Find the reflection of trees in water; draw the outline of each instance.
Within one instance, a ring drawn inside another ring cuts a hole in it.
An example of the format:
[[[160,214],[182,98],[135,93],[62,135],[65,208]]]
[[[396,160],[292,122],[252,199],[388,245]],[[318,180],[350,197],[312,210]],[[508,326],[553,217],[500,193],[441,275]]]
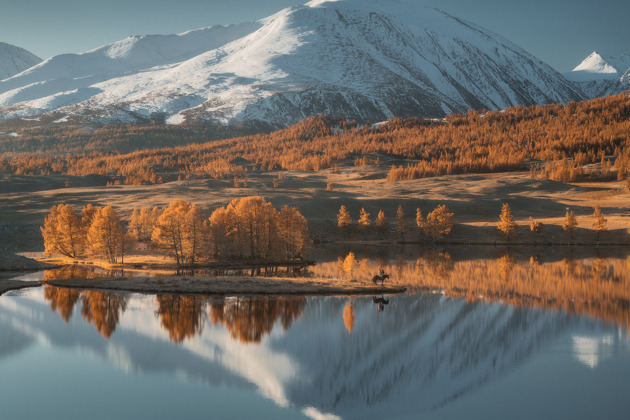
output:
[[[513,270],[516,263],[516,259],[512,253],[508,251],[496,261],[499,268],[501,274],[501,278],[505,283],[509,282]]]
[[[437,250],[431,250],[430,252],[426,253],[421,257],[417,259],[415,266],[416,272],[421,272],[423,268],[432,276],[442,279],[448,278],[454,267],[454,263],[449,253]]]
[[[279,320],[285,331],[296,320],[300,317],[306,304],[306,299],[302,297],[273,298],[255,297],[241,297],[215,302],[211,301],[209,315],[213,325],[224,325],[232,337],[246,343],[259,343],[265,335],[271,332],[276,321]]]
[[[343,313],[343,318],[344,324],[349,334],[351,334],[354,327],[355,318],[353,301],[349,301],[344,308]]]
[[[58,310],[61,317],[65,322],[68,322],[72,314],[74,308],[80,297],[82,306],[81,310],[81,314],[84,320],[88,323],[93,323],[97,331],[102,334],[105,338],[109,338],[114,331],[119,321],[120,317],[126,308],[128,298],[121,293],[91,290],[88,291],[68,288],[62,288],[49,285],[46,285],[44,289],[44,296],[46,300],[50,302],[51,309],[53,312]]]
[[[93,322],[95,327],[105,338],[109,338],[115,329],[123,312],[125,311],[128,298],[118,293],[90,290],[82,293],[81,297],[82,305],[81,313],[86,322],[91,323]]]
[[[157,295],[156,299],[158,307],[157,313],[161,319],[161,323],[164,328],[169,334],[169,338],[176,343],[181,343],[187,338],[192,338],[196,334],[200,334],[203,329],[204,300],[200,297],[194,296],[172,295]]]
[[[63,279],[97,278],[106,277],[115,277],[117,273],[115,270],[106,270],[99,267],[92,267],[77,265],[67,265],[59,268],[44,270],[43,281],[49,281]]]
[[[54,312],[58,310],[61,317],[66,323],[68,323],[73,311],[73,309],[80,296],[80,291],[76,289],[62,288],[46,285],[44,288],[44,296],[46,300],[50,302],[51,310]]]
[[[232,337],[248,343],[258,343],[267,334],[271,332],[275,323],[279,321],[285,330],[301,316],[306,304],[306,297],[276,298],[242,297],[241,298],[210,302],[210,318],[214,325],[224,325]],[[63,321],[68,322],[77,302],[81,301],[81,314],[86,323],[93,324],[98,332],[106,338],[111,337],[127,306],[128,298],[123,294],[112,292],[63,288],[46,285],[44,289],[44,297],[50,304],[52,311],[58,311]],[[156,315],[160,317],[162,326],[168,333],[171,340],[177,344],[202,332],[205,318],[206,298],[200,296],[172,295],[156,295],[157,310]]]
[[[363,259],[355,269],[353,277],[366,282],[382,267],[386,273],[393,274],[388,282],[407,286],[410,292],[422,293],[439,290],[452,297],[466,298],[471,301],[478,300],[480,296],[486,300],[503,302],[515,305],[533,306],[557,309],[584,314],[625,325],[630,325],[630,256],[624,259],[612,258],[590,258],[574,259],[571,255],[561,261],[552,262],[544,261],[541,255],[517,257],[517,249],[498,258],[474,259],[454,262],[449,253],[438,249],[420,253],[418,259],[401,261],[394,259],[389,264],[383,264],[375,259]],[[339,268],[335,262],[317,263],[311,270],[315,277],[339,279]]]

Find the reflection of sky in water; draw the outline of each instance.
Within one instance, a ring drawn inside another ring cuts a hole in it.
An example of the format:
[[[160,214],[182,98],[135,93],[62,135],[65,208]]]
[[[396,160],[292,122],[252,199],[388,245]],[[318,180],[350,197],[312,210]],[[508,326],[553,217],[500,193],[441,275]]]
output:
[[[626,397],[616,397],[630,386],[630,347],[625,330],[597,321],[565,313],[446,298],[440,295],[395,296],[380,314],[371,298],[352,299],[353,314],[351,334],[343,315],[350,298],[309,298],[295,321],[285,331],[277,318],[271,333],[264,333],[259,343],[236,340],[224,324],[213,325],[209,312],[216,300],[203,300],[202,331],[173,345],[160,317],[155,296],[130,295],[110,339],[105,339],[92,324],[84,322],[80,298],[66,324],[59,314],[52,311],[42,289],[29,289],[0,297],[0,369],[3,386],[0,396],[3,418],[15,418],[15,413],[30,417],[64,418],[87,409],[91,418],[201,418],[304,418],[429,417],[460,418],[469,410],[493,413],[500,419],[510,407],[492,400],[497,393],[514,392],[502,398],[515,404],[519,385],[535,394],[535,384],[555,394],[551,402],[543,395],[533,395],[524,412],[534,412],[544,405],[550,412],[571,405],[576,381],[584,382],[582,387],[594,393],[589,403],[616,418],[623,417],[629,407]],[[606,407],[596,394],[607,389]],[[624,377],[605,376],[611,368]],[[39,404],[28,404],[29,398],[36,398]],[[576,411],[574,418],[589,418]],[[63,389],[61,394],[49,390]]]
[[[598,337],[587,337],[576,335],[572,337],[574,355],[577,360],[589,368],[594,369],[601,363],[613,357],[618,351],[617,347],[621,344],[617,339],[616,335],[612,334],[608,334]],[[630,348],[627,342],[625,348]]]

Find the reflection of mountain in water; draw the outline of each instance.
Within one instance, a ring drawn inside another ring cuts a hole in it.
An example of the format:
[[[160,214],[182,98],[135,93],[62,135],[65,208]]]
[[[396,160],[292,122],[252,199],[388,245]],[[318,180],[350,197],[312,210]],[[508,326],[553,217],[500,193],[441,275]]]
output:
[[[330,325],[340,324],[339,316],[344,309],[336,299],[313,301],[301,319],[300,327],[289,331],[289,339],[275,341],[273,346],[295,356],[299,362],[301,378],[289,387],[289,400],[300,406],[312,404],[315,395],[320,410],[354,418],[364,418],[375,415],[386,417],[434,409],[475,387],[495,378],[531,355],[540,345],[548,342],[559,333],[580,324],[579,320],[559,314],[509,307],[498,304],[468,303],[462,300],[448,300],[439,295],[394,297],[386,312],[378,313],[370,301],[354,302],[355,323],[351,335],[339,327],[332,329]]]
[[[275,305],[273,328],[261,336],[259,344],[234,339],[234,333],[221,322],[207,322],[208,310],[200,315],[205,326],[202,331],[193,322],[192,335],[184,333],[180,344],[170,342],[172,331],[166,331],[154,297],[132,295],[124,298],[127,309],[119,312],[119,324],[107,341],[82,319],[78,311],[68,318],[68,323],[52,313],[41,289],[33,289],[20,296],[4,296],[0,299],[0,355],[7,353],[17,341],[20,348],[35,342],[47,342],[53,346],[97,355],[123,370],[132,372],[159,371],[213,385],[224,384],[258,391],[281,406],[293,406],[311,415],[316,411],[338,414],[344,418],[389,417],[431,410],[511,370],[561,333],[579,332],[583,337],[593,330],[615,337],[616,329],[566,314],[478,302],[470,303],[437,295],[391,297],[387,310],[379,313],[370,297],[353,299],[352,334],[348,333],[343,316],[347,298],[315,298]],[[253,312],[259,312],[270,306],[267,302]],[[294,323],[285,330],[282,325],[290,319]],[[251,310],[244,304],[238,314]]]

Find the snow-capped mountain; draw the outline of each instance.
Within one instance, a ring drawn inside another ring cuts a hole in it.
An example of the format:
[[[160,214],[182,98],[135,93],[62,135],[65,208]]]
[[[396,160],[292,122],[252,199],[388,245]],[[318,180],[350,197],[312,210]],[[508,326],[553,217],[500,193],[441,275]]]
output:
[[[596,52],[592,53],[570,72],[565,74],[566,79],[574,82],[589,98],[599,97],[618,94],[630,89],[630,55],[622,55],[617,57],[611,56],[603,56]]]
[[[0,80],[6,79],[19,73],[41,62],[41,59],[28,51],[22,48],[2,42],[0,42]]]
[[[363,0],[312,1],[304,5],[288,8],[260,21],[227,27],[213,27],[178,35],[134,37],[84,53],[56,56],[17,76],[0,82],[0,113],[8,117],[24,116],[55,111],[55,115],[106,121],[126,121],[161,116],[174,123],[201,119],[223,124],[264,123],[275,127],[287,125],[311,115],[320,114],[375,121],[397,116],[439,117],[447,113],[483,108],[494,109],[523,104],[536,104],[584,99],[582,93],[557,72],[514,44],[477,26],[436,10],[393,1]]]

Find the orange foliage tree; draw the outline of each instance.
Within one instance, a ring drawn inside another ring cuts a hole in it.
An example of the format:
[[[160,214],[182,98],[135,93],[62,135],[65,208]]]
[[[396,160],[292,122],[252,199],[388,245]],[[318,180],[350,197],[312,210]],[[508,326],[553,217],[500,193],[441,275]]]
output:
[[[50,255],[53,254],[60,254],[71,258],[75,258],[84,254],[85,242],[85,230],[80,220],[70,205],[64,204],[51,207],[49,215],[45,219],[44,226],[40,228],[44,239],[45,253]]]
[[[129,232],[131,236],[135,241],[144,242],[150,242],[155,224],[161,213],[157,206],[152,209],[145,207],[141,207],[140,209],[134,208],[131,217],[129,225]]]
[[[517,225],[512,214],[511,209],[508,203],[503,203],[499,223],[497,227],[508,239],[516,234]]]
[[[261,197],[255,196],[235,199],[227,206],[215,210],[211,215],[209,221],[211,244],[211,253],[216,257],[222,257],[230,259],[243,259],[273,261],[299,259],[303,257],[310,243],[308,227],[306,220],[301,214],[297,208],[285,206],[279,211]]]
[[[427,215],[426,228],[432,237],[435,239],[441,236],[449,235],[455,223],[454,220],[454,213],[451,212],[446,205],[442,204],[437,206],[434,210]]]
[[[115,210],[110,206],[96,209],[87,233],[88,251],[92,255],[106,258],[109,263],[116,263],[119,256],[124,259],[125,243],[125,233],[119,217]]]
[[[573,233],[576,229],[578,225],[574,212],[572,210],[566,212],[565,218],[563,221],[562,229],[570,234],[570,238],[572,241],[573,237]]]
[[[375,221],[375,225],[379,231],[380,230],[382,232],[386,232],[389,226],[389,221],[382,210],[380,210]]]
[[[352,223],[352,219],[350,214],[345,205],[341,205],[338,215],[338,227],[341,228],[346,228],[350,227]]]
[[[174,256],[178,265],[189,264],[194,264],[197,258],[204,250],[204,243],[206,235],[204,235],[204,218],[199,208],[195,205],[187,203],[185,200],[177,199],[172,201],[169,205],[162,213],[156,221],[152,235],[152,242],[159,248]]]
[[[597,233],[597,241],[599,241],[600,233],[607,231],[607,219],[603,214],[599,205],[600,204],[596,204],[594,208],[594,212],[592,216],[594,220],[593,223],[593,227]]]

